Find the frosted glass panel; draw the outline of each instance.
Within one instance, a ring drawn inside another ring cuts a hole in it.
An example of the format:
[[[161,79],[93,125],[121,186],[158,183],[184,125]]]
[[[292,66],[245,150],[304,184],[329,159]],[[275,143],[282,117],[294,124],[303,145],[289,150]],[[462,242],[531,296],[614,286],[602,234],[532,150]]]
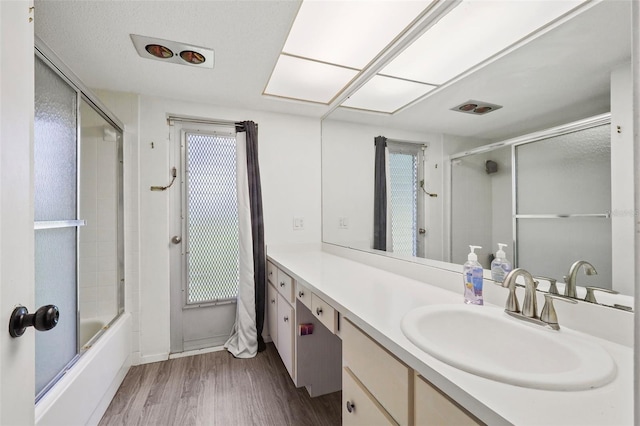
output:
[[[612,288],[611,257],[611,221],[607,218],[595,218],[579,217],[560,219],[518,219],[517,224],[518,246],[518,266],[541,276],[553,277],[562,283],[562,277],[568,274],[569,268],[574,261],[581,260],[588,260],[597,270],[599,275],[587,276],[581,272],[578,276],[578,286],[596,286],[608,288]]]
[[[393,253],[411,256],[417,256],[417,199],[418,189],[417,184],[418,162],[417,155],[397,153],[390,153],[389,162],[391,197],[391,217],[393,244]]]
[[[187,304],[232,299],[237,296],[239,281],[239,226],[236,181],[236,140],[234,136],[195,134],[187,134],[186,166],[187,170],[187,193],[188,215],[187,235],[188,252],[187,263],[188,285]]]
[[[34,167],[35,221],[68,220],[77,219],[77,148],[77,96],[75,91],[36,56],[35,77]],[[64,368],[77,355],[77,228],[68,228],[39,230],[35,231],[35,309],[42,305],[55,304],[60,310],[59,324],[49,332],[35,332],[36,354],[36,396],[40,393]]]
[[[35,221],[56,220],[76,219],[77,157],[76,153],[77,133],[77,101],[76,92],[36,56],[35,65],[35,98],[34,151]]]
[[[36,358],[36,395],[73,359],[77,352],[76,331],[77,327],[76,322],[76,227],[57,229],[35,230],[35,279],[36,285],[35,300],[36,308],[44,305],[53,304],[58,306],[60,313],[59,324],[54,328],[46,332],[35,332]]]
[[[592,128],[519,146],[516,147],[517,181],[517,214],[575,213],[588,214],[608,213],[611,205],[610,124]]]

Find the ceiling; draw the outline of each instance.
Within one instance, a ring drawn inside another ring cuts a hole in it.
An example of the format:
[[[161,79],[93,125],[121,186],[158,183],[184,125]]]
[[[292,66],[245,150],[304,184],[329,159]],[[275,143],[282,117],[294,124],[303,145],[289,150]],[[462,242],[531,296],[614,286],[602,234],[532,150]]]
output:
[[[89,87],[207,103],[231,107],[321,117],[329,111],[329,106],[275,98],[262,95],[298,10],[300,0],[280,1],[226,1],[214,0],[186,1],[36,0],[36,33]],[[491,61],[465,78],[439,89],[422,101],[392,116],[341,108],[332,113],[331,118],[368,124],[497,140],[609,111],[609,75],[611,70],[630,60],[630,1],[606,0],[595,4],[578,16],[538,37],[511,53]],[[215,52],[215,67],[210,69],[164,63],[139,57],[130,39],[132,33],[212,48]],[[481,116],[457,113],[449,109],[470,99],[502,105],[503,109]]]

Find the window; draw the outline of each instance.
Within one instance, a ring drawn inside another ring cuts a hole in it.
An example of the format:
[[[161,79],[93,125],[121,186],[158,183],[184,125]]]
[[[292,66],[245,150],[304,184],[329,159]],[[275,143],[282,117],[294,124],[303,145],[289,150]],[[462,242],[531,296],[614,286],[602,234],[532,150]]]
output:
[[[238,293],[239,271],[239,227],[236,182],[236,141],[235,134],[216,134],[192,133],[186,132],[185,137],[186,204],[187,254],[187,287],[186,304],[195,304],[235,300]]]

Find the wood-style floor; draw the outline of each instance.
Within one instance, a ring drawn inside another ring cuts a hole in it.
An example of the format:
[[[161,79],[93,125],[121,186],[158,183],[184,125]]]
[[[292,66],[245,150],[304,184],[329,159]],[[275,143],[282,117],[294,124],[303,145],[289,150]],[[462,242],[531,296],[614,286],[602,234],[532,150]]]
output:
[[[341,424],[341,392],[314,398],[310,397],[305,389],[295,387],[272,343],[267,343],[267,350],[250,359],[236,359],[226,351],[216,352],[132,367],[100,422],[100,426],[115,425],[197,425],[242,426],[261,425],[268,426],[293,425],[316,426]]]

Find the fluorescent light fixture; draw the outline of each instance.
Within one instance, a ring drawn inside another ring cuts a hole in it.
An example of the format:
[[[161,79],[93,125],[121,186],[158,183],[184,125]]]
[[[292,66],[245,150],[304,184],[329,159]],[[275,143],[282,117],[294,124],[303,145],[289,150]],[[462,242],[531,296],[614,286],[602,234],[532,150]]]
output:
[[[359,71],[281,54],[277,62],[264,94],[321,103],[329,103],[356,75]]]
[[[463,0],[463,2],[446,15],[386,66],[380,73],[407,79],[440,85],[484,61],[585,2],[585,0],[548,0],[544,1],[516,0]]]
[[[392,113],[435,88],[436,86],[384,76],[376,75],[353,94],[342,104],[342,106],[380,112]]]
[[[323,0],[305,0],[301,5],[282,52],[289,54],[353,68],[362,69],[417,18],[434,0],[398,0],[394,1],[350,0],[331,1]]]

